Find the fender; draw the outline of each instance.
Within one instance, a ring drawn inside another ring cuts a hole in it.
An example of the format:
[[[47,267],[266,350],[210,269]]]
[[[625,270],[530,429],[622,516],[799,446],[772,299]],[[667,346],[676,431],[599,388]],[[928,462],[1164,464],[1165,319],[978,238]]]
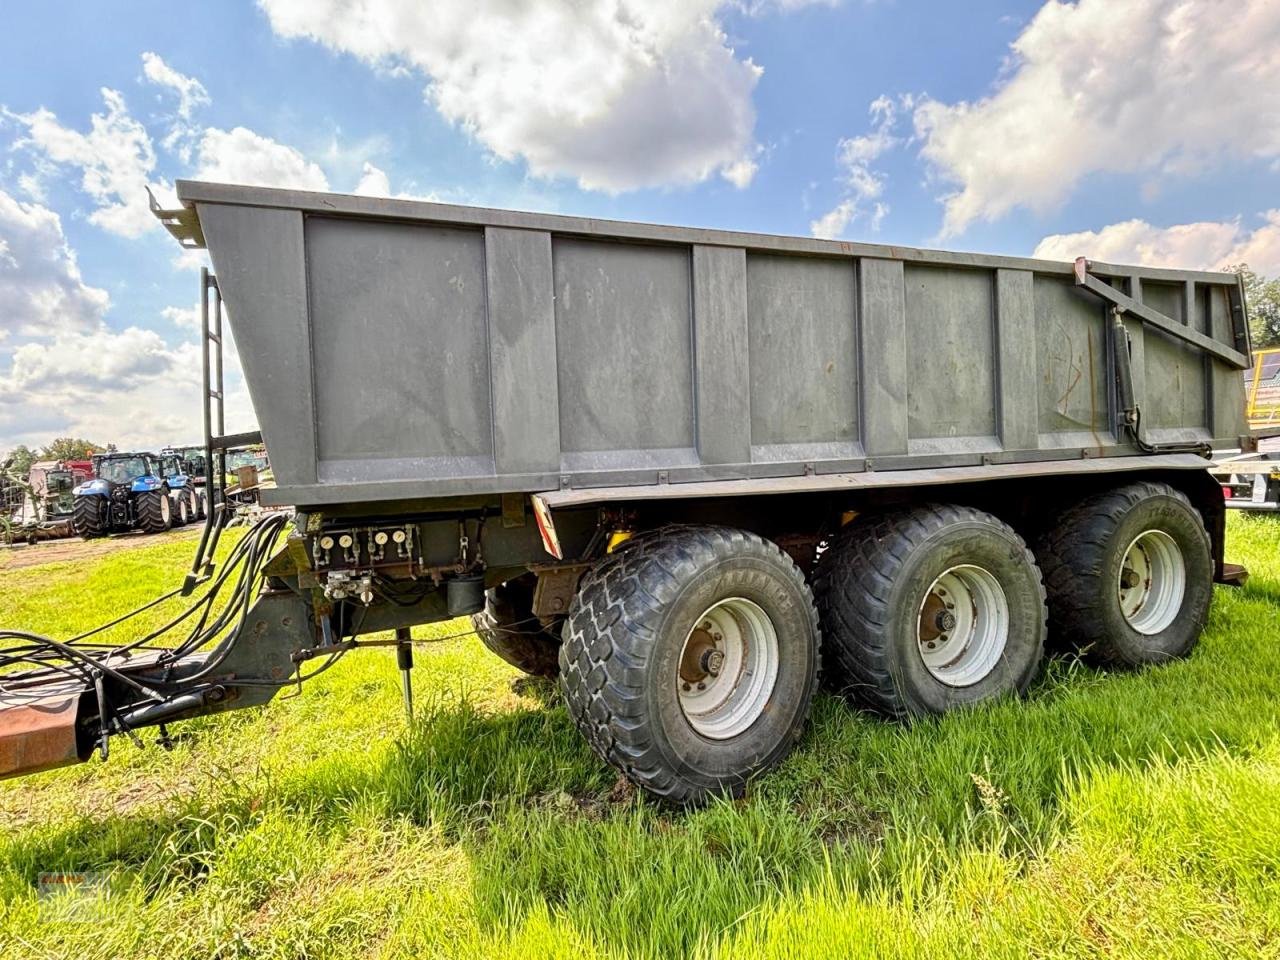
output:
[[[131,483],[130,488],[131,492],[136,493],[141,493],[154,491],[164,489],[164,484],[163,480],[157,477],[149,475],[144,475],[134,479]]]
[[[82,496],[109,496],[110,492],[110,483],[104,479],[93,479],[79,485],[73,489],[73,496],[79,497]]]

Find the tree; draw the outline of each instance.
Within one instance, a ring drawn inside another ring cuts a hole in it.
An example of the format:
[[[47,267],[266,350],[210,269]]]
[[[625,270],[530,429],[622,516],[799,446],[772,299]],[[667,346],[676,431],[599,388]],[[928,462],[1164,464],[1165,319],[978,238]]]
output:
[[[58,460],[81,459],[88,459],[94,454],[104,451],[103,447],[86,440],[66,437],[56,439],[41,451],[41,459]]]
[[[7,464],[7,471],[12,475],[18,477],[26,477],[32,464],[37,458],[37,454],[25,445],[20,444],[11,451],[1,462]]]
[[[1250,269],[1246,263],[1226,268],[1243,276],[1250,319],[1251,344],[1255,350],[1280,346],[1280,279],[1268,279],[1260,276]]]

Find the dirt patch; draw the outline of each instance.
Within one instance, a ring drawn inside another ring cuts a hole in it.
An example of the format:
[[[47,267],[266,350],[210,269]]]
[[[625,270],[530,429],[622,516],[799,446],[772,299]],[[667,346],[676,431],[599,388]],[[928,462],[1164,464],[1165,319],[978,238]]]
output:
[[[121,550],[154,544],[198,538],[203,525],[193,525],[182,529],[149,535],[137,531],[86,541],[77,537],[43,541],[33,545],[24,544],[0,545],[0,570],[10,570],[45,564],[93,559]]]

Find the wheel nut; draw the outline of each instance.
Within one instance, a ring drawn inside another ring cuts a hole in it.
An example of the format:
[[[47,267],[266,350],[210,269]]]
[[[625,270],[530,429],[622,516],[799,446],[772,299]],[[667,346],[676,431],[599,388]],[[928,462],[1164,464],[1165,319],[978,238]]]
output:
[[[1137,586],[1139,579],[1135,571],[1127,569],[1122,572],[1120,580],[1122,587],[1128,589]]]
[[[699,682],[697,685],[697,690],[702,691],[706,689],[706,684],[703,682]]]
[[[685,681],[682,685],[682,690],[685,692],[689,692],[691,689],[691,685]]]

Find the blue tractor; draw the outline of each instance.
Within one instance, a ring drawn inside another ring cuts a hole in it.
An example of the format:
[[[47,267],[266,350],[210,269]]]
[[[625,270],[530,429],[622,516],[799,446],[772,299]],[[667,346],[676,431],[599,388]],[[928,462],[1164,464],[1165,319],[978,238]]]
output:
[[[174,455],[160,456],[148,452],[99,454],[93,458],[95,478],[75,487],[73,521],[75,532],[85,539],[136,529],[149,533],[159,533],[204,517],[206,504],[203,494],[198,491],[180,459]]]

